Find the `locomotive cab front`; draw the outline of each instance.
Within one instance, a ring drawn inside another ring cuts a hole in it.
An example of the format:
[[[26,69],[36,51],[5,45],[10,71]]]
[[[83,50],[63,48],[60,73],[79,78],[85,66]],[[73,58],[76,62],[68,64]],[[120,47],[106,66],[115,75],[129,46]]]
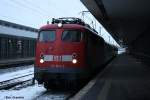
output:
[[[35,78],[38,82],[39,83],[47,83],[49,84],[53,82],[66,80],[75,80],[82,79],[86,76],[82,74],[84,74],[85,70],[83,70],[85,66],[85,52],[84,34],[84,30],[82,30],[82,28],[78,27],[81,25],[66,25],[64,24],[61,28],[56,25],[57,24],[53,24],[51,25],[47,25],[41,28],[39,32],[36,49],[36,53],[35,70]]]

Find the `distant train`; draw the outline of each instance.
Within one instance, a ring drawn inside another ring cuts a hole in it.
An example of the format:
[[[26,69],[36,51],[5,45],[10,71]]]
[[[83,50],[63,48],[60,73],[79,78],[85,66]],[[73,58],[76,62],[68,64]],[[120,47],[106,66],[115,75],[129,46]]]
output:
[[[15,64],[15,66],[22,63],[34,63],[35,50],[37,34],[38,30],[36,29],[21,25],[20,25],[13,23],[1,20],[0,21],[0,66],[10,66],[14,64]]]
[[[83,82],[83,81],[88,79],[97,71],[101,69],[102,69],[103,65],[116,55],[116,48],[104,42],[103,38],[102,38],[98,35],[97,35],[96,31],[91,28],[80,19],[78,18],[66,17],[68,18],[63,18],[53,19],[51,24],[46,25],[40,28],[38,36],[37,44],[36,49],[35,70],[35,78],[38,82],[39,84],[43,84],[44,82],[44,87],[48,89],[48,88],[52,88],[55,84],[62,84],[66,82]]]

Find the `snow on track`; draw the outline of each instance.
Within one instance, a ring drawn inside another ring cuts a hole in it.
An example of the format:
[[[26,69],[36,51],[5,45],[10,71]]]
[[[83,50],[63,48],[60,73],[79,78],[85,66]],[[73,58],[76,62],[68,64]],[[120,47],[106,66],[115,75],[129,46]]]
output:
[[[28,69],[20,70],[15,72],[7,73],[0,75],[0,82],[12,79],[22,76],[23,76],[34,73],[34,68],[30,68]]]
[[[18,89],[1,90],[0,91],[0,100],[64,100],[70,96],[70,94],[68,93],[63,92],[47,91],[43,86],[43,85],[38,86],[37,81],[34,85],[30,86],[24,87],[18,90]],[[1,71],[4,72],[0,74],[0,82],[12,79],[26,75],[34,73],[34,68],[33,66],[28,68],[23,69],[25,68],[21,68],[18,70],[16,70],[12,68],[9,71],[8,68],[5,72],[5,70],[0,70],[1,73]],[[19,80],[23,80],[25,79],[29,77],[25,77],[26,78],[22,78]],[[32,75],[30,76],[29,76],[30,78],[34,76]]]

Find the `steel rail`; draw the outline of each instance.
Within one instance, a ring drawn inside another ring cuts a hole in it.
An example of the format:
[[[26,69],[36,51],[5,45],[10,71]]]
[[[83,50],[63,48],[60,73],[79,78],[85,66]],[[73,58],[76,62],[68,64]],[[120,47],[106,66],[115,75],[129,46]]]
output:
[[[0,82],[0,89],[5,89],[15,86],[24,82],[32,80],[34,78],[30,78],[32,77],[34,73],[32,73],[25,75],[21,76],[11,79],[3,81]]]

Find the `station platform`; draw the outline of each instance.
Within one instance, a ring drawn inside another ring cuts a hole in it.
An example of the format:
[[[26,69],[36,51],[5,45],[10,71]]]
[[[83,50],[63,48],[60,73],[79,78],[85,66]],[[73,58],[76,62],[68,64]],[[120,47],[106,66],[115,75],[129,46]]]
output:
[[[0,60],[0,68],[4,68],[4,66],[7,66],[8,68],[8,66],[21,64],[28,63],[34,63],[34,59],[36,58],[33,57],[30,57],[26,58],[22,58],[10,59]]]
[[[118,55],[111,63],[110,62],[107,66],[102,72],[100,72],[96,78],[92,80],[71,99],[75,100],[150,100],[150,66],[146,65],[145,65],[138,59],[137,59],[130,55],[124,54],[120,54],[122,55]]]

